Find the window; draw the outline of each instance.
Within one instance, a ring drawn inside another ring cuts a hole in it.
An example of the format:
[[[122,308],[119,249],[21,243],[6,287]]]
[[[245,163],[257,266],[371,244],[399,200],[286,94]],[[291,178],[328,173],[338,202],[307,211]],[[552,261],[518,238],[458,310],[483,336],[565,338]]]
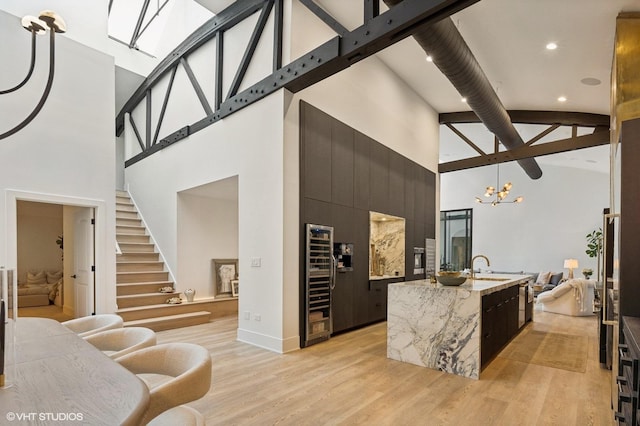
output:
[[[472,251],[472,209],[463,209],[459,210],[442,211],[440,214],[440,223],[441,227],[440,238],[440,252],[441,260],[440,270],[453,270],[458,271],[471,267]]]

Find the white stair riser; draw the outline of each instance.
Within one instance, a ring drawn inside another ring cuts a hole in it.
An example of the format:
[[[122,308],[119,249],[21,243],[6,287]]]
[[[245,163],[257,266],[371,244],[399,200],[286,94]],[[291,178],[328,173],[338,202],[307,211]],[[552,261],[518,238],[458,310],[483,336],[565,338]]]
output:
[[[168,281],[168,272],[154,272],[134,273],[130,273],[124,272],[122,273],[117,273],[116,279],[116,283],[127,283],[161,281]]]
[[[117,272],[153,272],[164,271],[164,262],[129,262],[131,263],[117,262]]]
[[[159,292],[159,288],[170,286],[168,287],[173,287],[173,283],[169,281],[164,282],[140,283],[129,283],[117,284],[116,291],[117,289],[117,296],[131,295],[148,293]]]

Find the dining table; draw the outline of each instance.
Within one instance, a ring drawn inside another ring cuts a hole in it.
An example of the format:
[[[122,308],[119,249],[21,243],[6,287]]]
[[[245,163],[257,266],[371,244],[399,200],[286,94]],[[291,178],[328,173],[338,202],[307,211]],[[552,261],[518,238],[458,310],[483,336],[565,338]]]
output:
[[[0,424],[41,425],[138,425],[149,403],[148,387],[135,375],[60,323],[51,319],[26,317],[15,320],[13,342],[7,342],[7,351],[14,350],[12,360],[6,364],[7,386],[0,388]]]

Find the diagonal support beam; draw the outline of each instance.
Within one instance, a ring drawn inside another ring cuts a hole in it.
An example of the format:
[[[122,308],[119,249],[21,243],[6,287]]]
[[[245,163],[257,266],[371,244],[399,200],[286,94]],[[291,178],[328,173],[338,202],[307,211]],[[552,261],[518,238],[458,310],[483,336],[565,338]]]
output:
[[[139,132],[131,114],[129,114],[129,121],[140,147],[143,152],[145,151],[145,146],[143,142]]]
[[[209,115],[213,114],[213,111],[209,104],[205,94],[187,61],[184,57],[179,61],[183,66],[192,85],[199,99],[206,114]]]
[[[525,143],[525,145],[529,146],[533,144],[546,136],[560,127],[560,124],[554,124],[537,135]]]
[[[343,35],[349,32],[348,29],[343,26],[322,8],[318,5],[312,0],[299,0],[305,6],[328,26],[339,35]]]
[[[228,92],[227,99],[237,94],[237,92],[247,71],[252,58],[272,9],[274,4],[274,0],[269,0],[263,7],[260,16],[252,33],[251,37],[233,81]]]
[[[149,6],[150,0],[144,0],[140,13],[129,44],[129,48],[134,48],[137,41],[139,37],[141,28]]]
[[[153,140],[152,141],[152,145],[156,144],[164,117],[168,103],[177,69],[177,67],[174,67],[171,74],[161,110]]]
[[[486,155],[486,153],[476,145],[466,136],[451,124],[450,123],[446,123],[445,125],[460,138],[481,155]]]

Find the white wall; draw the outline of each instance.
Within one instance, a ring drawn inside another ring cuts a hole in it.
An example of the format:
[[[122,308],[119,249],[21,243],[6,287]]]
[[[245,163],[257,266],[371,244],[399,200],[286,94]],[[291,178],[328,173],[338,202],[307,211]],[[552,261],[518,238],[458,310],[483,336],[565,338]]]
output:
[[[537,272],[541,271],[568,272],[563,267],[564,258],[577,258],[580,266],[575,272],[578,276],[585,266],[596,270],[596,260],[585,255],[586,243],[585,235],[602,226],[602,209],[609,205],[608,190],[608,175],[575,168],[541,165],[543,176],[538,180],[531,180],[515,162],[500,165],[501,186],[506,181],[513,182],[512,199],[521,194],[526,199],[520,204],[505,204],[494,207],[474,203],[474,196],[482,196],[487,185],[496,186],[496,165],[442,174],[441,179],[441,210],[473,208],[473,237],[472,254],[486,254],[492,263],[489,269],[503,271],[522,271]],[[476,267],[487,268],[483,261],[478,261]]]
[[[56,44],[56,73],[50,96],[39,115],[24,129],[12,136],[0,141],[0,243],[0,266],[15,267],[17,260],[16,200],[27,200],[96,207],[96,252],[97,312],[112,312],[115,308],[115,213],[114,82],[114,63],[112,58],[65,37],[58,37]],[[0,82],[5,86],[22,79],[27,69],[30,39],[16,17],[0,12],[0,36],[3,41],[3,65],[0,69]],[[47,73],[48,46],[40,40],[39,58],[32,81],[16,93],[0,96],[0,131],[4,132],[18,123],[31,111],[42,93]],[[45,7],[37,8],[36,13]]]
[[[161,247],[168,265],[176,272],[176,281],[180,289],[185,287],[182,281],[183,268],[178,268],[178,238],[177,234],[178,212],[178,192],[233,176],[238,176],[238,244],[239,274],[242,280],[242,294],[239,300],[239,312],[250,312],[250,321],[240,314],[238,339],[277,351],[286,351],[298,346],[297,334],[291,336],[283,334],[283,217],[283,93],[278,92],[160,152],[125,169],[125,177],[131,192],[157,243]],[[250,267],[251,257],[261,257],[261,268]],[[260,316],[260,322],[254,319],[256,314]],[[128,140],[127,144],[137,142]]]
[[[214,296],[214,284],[212,268],[212,259],[238,259],[238,201],[178,193],[178,219],[177,242],[178,249],[177,258],[179,279],[177,291],[183,291],[188,288],[195,289],[195,300],[210,298]]]

